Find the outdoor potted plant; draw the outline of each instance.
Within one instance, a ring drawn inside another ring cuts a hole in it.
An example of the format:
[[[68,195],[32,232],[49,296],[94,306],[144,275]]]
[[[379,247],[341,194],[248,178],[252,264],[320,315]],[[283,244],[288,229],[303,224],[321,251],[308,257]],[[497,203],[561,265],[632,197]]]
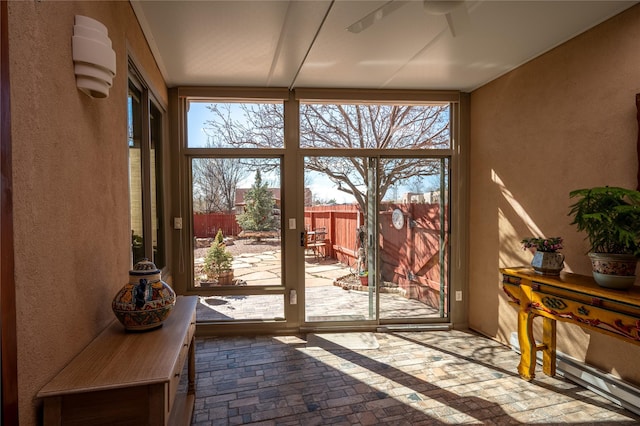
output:
[[[569,216],[573,217],[572,224],[577,226],[578,231],[585,231],[590,245],[590,256],[593,268],[593,275],[596,282],[603,287],[618,289],[627,289],[635,283],[635,273],[640,252],[640,191],[608,186],[575,190],[570,193],[570,198],[576,198],[576,202],[570,206]]]
[[[233,284],[233,274],[232,263],[233,257],[225,245],[222,230],[219,230],[205,256],[203,269],[208,279],[213,280],[219,285],[229,285]]]
[[[362,286],[368,286],[368,272],[369,271],[365,270],[361,272],[359,276],[361,283]]]
[[[523,248],[532,250],[534,254],[531,264],[536,273],[548,275],[558,275],[564,266],[564,255],[557,251],[563,248],[562,241],[564,240],[560,237],[543,238],[533,237],[522,239]]]

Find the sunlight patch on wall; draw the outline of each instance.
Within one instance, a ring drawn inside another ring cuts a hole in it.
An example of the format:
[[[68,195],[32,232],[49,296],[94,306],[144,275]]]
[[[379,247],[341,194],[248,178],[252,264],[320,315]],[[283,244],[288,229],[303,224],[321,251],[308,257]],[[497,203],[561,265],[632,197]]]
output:
[[[498,212],[499,218],[499,243],[501,248],[505,249],[500,252],[500,267],[506,267],[520,265],[525,265],[530,263],[531,257],[528,252],[523,250],[520,241],[524,238],[531,236],[540,237],[547,237],[510,190],[507,187],[496,171],[492,169],[491,174],[491,179],[495,183],[504,199],[511,208],[510,212],[500,208]],[[513,222],[517,217],[527,229],[526,235],[518,235],[517,229],[519,224]],[[565,262],[565,271],[571,270]]]
[[[516,200],[514,196],[494,170],[492,170],[492,180],[499,188],[503,197],[511,207],[516,215],[521,218],[525,225],[533,236],[544,237],[544,235],[540,228],[535,224],[533,219],[529,215],[521,204]]]
[[[498,208],[499,242],[500,251],[499,258],[499,267],[510,267],[527,265],[531,260],[531,256],[521,247],[520,242],[522,238],[518,236],[516,231],[508,217],[502,208]]]

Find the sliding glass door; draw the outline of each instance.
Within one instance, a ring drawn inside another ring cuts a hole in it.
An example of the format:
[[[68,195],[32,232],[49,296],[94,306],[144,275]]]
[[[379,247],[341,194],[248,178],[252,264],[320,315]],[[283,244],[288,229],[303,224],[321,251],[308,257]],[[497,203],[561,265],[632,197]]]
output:
[[[397,158],[353,157],[305,157],[305,230],[305,318],[308,323],[327,322],[360,322],[364,321],[403,322],[446,318],[448,311],[448,160],[410,157]],[[385,187],[381,183],[390,181],[392,175],[401,170],[412,170]]]
[[[410,158],[382,158],[380,170],[383,175],[391,175],[396,170],[410,166],[412,174],[396,181],[383,196],[379,208],[379,266],[380,320],[403,321],[433,318],[444,318],[448,316],[449,274],[449,213],[448,190],[449,186],[448,159]]]
[[[375,159],[364,157],[321,157],[312,156],[304,158],[305,206],[304,230],[305,250],[304,260],[305,274],[305,318],[307,322],[371,321],[377,319],[376,276],[370,271],[375,271],[376,248],[370,242],[374,242],[376,216],[375,211],[376,196]]]
[[[305,321],[309,324],[339,322],[385,323],[439,320],[448,316],[449,259],[448,238],[450,159],[452,155],[451,104],[446,102],[418,104],[403,103],[300,101],[300,147],[304,157],[305,262]],[[323,235],[323,243],[319,248],[314,238],[319,234]]]

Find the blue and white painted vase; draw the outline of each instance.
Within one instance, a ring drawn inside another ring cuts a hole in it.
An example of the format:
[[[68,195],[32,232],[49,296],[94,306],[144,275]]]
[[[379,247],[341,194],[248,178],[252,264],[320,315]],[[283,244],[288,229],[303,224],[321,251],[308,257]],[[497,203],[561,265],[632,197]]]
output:
[[[531,264],[536,273],[546,275],[559,275],[561,270],[564,268],[564,254],[557,252],[550,252],[536,251]]]

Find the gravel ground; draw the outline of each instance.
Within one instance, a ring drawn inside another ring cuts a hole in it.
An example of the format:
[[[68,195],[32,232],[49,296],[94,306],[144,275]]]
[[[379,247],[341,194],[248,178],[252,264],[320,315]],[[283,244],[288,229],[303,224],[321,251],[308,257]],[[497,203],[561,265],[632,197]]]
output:
[[[281,244],[280,239],[265,239],[259,242],[251,239],[238,239],[232,241],[234,244],[227,244],[228,249],[234,257],[240,254],[246,253],[250,254],[278,250],[281,248]],[[199,258],[204,257],[208,248],[194,249],[194,257]]]

